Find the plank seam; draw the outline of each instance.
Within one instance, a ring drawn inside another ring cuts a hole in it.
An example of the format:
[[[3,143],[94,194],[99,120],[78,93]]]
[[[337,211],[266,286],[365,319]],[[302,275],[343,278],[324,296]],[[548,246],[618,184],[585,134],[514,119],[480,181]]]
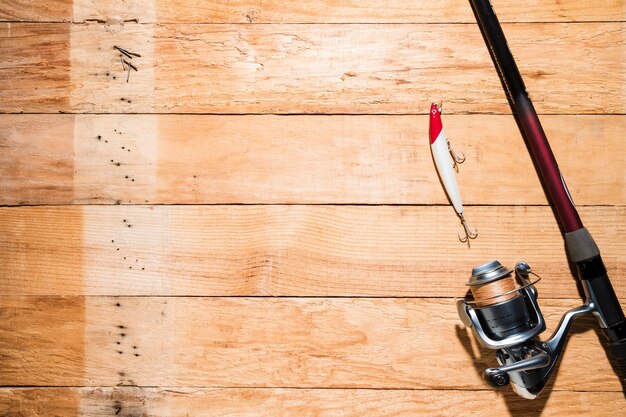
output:
[[[79,21],[67,20],[48,21],[26,20],[0,20],[0,23],[25,24],[61,24],[72,25],[105,24],[109,26],[121,26],[125,24],[148,25],[175,25],[179,26],[192,25],[242,25],[246,26],[279,25],[384,25],[476,25],[476,22],[422,22],[418,21],[410,22],[373,22],[369,21],[359,22],[344,22],[340,21],[320,22],[244,22],[240,21],[224,22],[220,22],[158,21],[138,22],[134,19],[119,22],[114,20],[110,22],[105,19],[99,19],[96,18]],[[625,23],[626,19],[617,19],[615,20],[570,20],[548,21],[531,20],[525,21],[501,21],[502,24],[511,25],[542,24],[590,24],[613,23]]]
[[[0,299],[23,298],[52,299],[63,298],[61,299],[82,298],[96,299],[99,298],[111,298],[116,299],[123,298],[136,299],[140,298],[169,299],[263,299],[272,300],[276,299],[287,300],[311,300],[328,299],[339,300],[343,299],[348,300],[368,300],[372,299],[389,300],[449,300],[452,304],[461,297],[455,296],[381,296],[353,295],[306,295],[302,296],[286,295],[278,295],[274,296],[270,295],[182,295],[178,294],[170,295],[139,295],[135,294],[127,295],[112,294],[114,295],[102,294],[57,295],[51,294],[0,294]],[[581,302],[581,299],[577,299],[565,297],[561,298],[555,297],[543,297],[541,301],[564,301]]]
[[[245,390],[274,390],[278,389],[289,390],[315,390],[338,391],[353,391],[357,390],[368,391],[395,391],[400,392],[405,391],[409,392],[414,391],[435,391],[468,392],[492,392],[492,389],[484,388],[403,388],[381,387],[327,387],[305,386],[222,386],[218,385],[214,386],[193,385],[175,386],[118,384],[116,385],[28,385],[0,385],[0,389],[46,389],[87,389],[110,388],[129,388],[150,389],[175,390],[180,389]],[[554,392],[591,393],[610,393],[623,392],[620,390],[588,390],[564,389],[554,388],[549,391]]]
[[[340,112],[326,113],[314,112],[316,113],[298,112],[281,113],[267,112],[226,112],[222,113],[214,112],[114,112],[79,112],[63,111],[59,110],[58,112],[26,112],[22,111],[10,112],[6,112],[0,111],[0,115],[42,115],[46,116],[59,114],[68,115],[87,115],[120,116],[163,116],[167,115],[172,116],[282,116],[286,117],[309,116],[318,116],[322,117],[333,116],[391,116],[395,117],[404,116],[408,117],[415,116],[427,116],[428,112],[402,113],[394,113],[378,112],[370,113],[366,112],[360,113],[344,113]],[[606,116],[625,116],[626,113],[563,113],[540,112],[538,116]],[[482,112],[447,111],[445,115],[494,116],[513,116],[512,113]]]
[[[30,203],[12,204],[0,204],[0,208],[39,207],[68,207],[113,206],[125,206],[148,207],[161,206],[184,207],[219,207],[242,206],[287,206],[304,207],[308,206],[317,207],[424,207],[449,207],[449,204],[437,203],[430,204],[424,203],[410,204],[412,203],[353,203],[349,202],[337,203],[264,203],[260,202],[254,203],[230,202],[226,203],[118,203],[107,203],[53,204]],[[491,207],[498,208],[537,207],[551,207],[551,205],[545,204],[464,204],[465,207]],[[581,208],[621,208],[626,207],[626,205],[598,204],[577,204],[576,207]]]

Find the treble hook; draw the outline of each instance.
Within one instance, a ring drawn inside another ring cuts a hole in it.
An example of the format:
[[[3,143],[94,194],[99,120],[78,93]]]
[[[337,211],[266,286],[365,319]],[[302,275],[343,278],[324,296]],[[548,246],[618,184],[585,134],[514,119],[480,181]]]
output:
[[[458,164],[463,164],[461,163],[465,162],[466,158],[465,154],[462,151],[460,156],[455,152],[451,146],[449,140],[447,143],[448,147],[448,150],[453,160],[453,167],[458,173]]]
[[[462,164],[466,159],[465,155],[462,151],[460,156],[455,152],[451,146],[450,142],[446,137],[446,141],[448,149],[448,150],[453,160],[453,167],[458,173],[458,164]],[[438,105],[437,106],[439,112],[441,113],[442,111],[443,105],[443,101],[440,101]]]
[[[478,235],[477,230],[475,227],[473,233],[468,226],[464,217],[462,213],[457,215],[459,216],[461,222],[464,229],[465,236],[463,239],[458,233],[458,237],[460,241],[460,242],[465,243],[467,242],[469,247],[470,245],[470,241],[471,239],[475,239]]]

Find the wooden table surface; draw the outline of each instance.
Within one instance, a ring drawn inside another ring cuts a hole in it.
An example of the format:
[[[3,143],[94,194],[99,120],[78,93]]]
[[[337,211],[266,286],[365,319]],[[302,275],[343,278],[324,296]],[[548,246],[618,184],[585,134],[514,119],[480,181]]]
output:
[[[525,402],[509,390],[493,391],[482,382],[479,371],[495,364],[495,353],[480,347],[460,322],[453,302],[466,293],[465,282],[473,266],[496,258],[509,265],[523,258],[545,279],[537,287],[550,330],[565,310],[581,303],[558,230],[467,1],[364,0],[360,1],[142,0],[0,0],[0,416],[287,416],[292,417],[512,415],[516,416],[621,415],[626,405],[620,382],[611,370],[592,320],[582,320],[574,329],[555,379],[539,400]],[[492,1],[583,219],[598,241],[618,295],[626,302],[626,151],[626,5],[621,1]],[[428,110],[432,101],[444,102],[444,125],[454,147],[467,155],[458,177],[468,220],[481,234],[469,248],[456,240],[461,227],[438,181],[427,142]],[[137,53],[129,81],[114,45]]]

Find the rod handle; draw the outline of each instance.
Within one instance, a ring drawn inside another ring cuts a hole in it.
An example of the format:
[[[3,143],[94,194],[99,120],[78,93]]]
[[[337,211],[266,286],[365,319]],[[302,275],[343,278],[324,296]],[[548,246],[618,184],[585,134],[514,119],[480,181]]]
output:
[[[610,342],[607,345],[607,355],[615,373],[618,376],[623,387],[626,389],[626,339],[619,341],[614,343]]]

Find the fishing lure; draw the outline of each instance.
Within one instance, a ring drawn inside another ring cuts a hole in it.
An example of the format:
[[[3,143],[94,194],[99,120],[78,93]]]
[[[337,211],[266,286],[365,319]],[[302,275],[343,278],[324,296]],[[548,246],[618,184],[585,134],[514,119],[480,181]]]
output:
[[[455,170],[459,171],[457,166],[465,161],[465,155],[459,156],[452,149],[444,132],[441,119],[441,106],[432,102],[430,112],[430,121],[429,134],[431,149],[436,168],[445,190],[464,229],[465,237],[459,236],[459,240],[464,243],[469,243],[469,239],[475,239],[478,235],[476,229],[472,232],[468,226],[463,214],[464,211],[458,188],[455,174]]]

